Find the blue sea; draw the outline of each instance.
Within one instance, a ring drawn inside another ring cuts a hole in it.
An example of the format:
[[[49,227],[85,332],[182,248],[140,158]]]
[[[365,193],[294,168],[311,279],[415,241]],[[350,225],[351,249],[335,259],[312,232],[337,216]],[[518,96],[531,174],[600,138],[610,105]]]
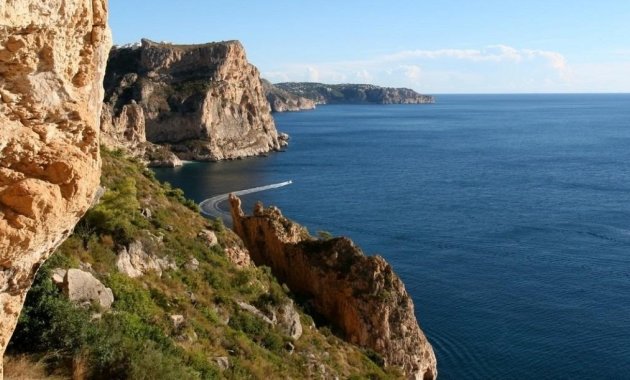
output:
[[[292,135],[288,151],[263,157],[217,163],[193,163],[177,169],[158,169],[158,177],[184,189],[188,197],[201,201],[213,195],[292,180],[289,186],[243,196],[247,210],[258,200],[279,206],[285,215],[307,226],[313,234],[320,230],[351,237],[368,254],[381,254],[393,265],[414,300],[416,316],[436,351],[440,379],[630,379],[630,95],[595,95],[442,95],[434,105],[351,105],[321,106],[312,111],[274,115],[278,129]]]

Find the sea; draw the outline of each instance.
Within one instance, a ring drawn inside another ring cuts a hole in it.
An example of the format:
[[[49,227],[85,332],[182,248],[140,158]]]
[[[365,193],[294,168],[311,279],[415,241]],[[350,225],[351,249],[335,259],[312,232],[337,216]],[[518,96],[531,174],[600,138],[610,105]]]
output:
[[[157,177],[183,189],[188,197],[200,202],[217,195],[290,181],[288,185],[242,195],[247,212],[257,200],[280,207],[284,215],[308,227],[313,235],[323,231],[351,237],[367,254],[379,254],[389,261],[413,298],[416,315],[436,353],[440,379],[630,379],[630,94],[525,94],[521,95],[438,95],[436,105],[327,105],[312,111],[274,114],[278,130],[291,134],[290,146],[285,151],[248,159],[214,163],[191,163],[175,169],[156,169]],[[227,202],[221,201],[216,206],[227,213]]]

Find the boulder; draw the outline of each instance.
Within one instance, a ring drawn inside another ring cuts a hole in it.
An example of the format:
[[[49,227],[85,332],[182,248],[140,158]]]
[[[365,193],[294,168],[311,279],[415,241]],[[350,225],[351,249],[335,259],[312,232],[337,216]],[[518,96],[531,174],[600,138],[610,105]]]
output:
[[[196,258],[192,257],[187,261],[186,265],[185,263],[185,268],[190,271],[197,271],[199,268],[200,263],[199,262]]]
[[[171,315],[170,318],[173,328],[177,329],[181,327],[184,324],[185,320],[184,316],[182,315]]]
[[[216,357],[215,356],[214,361],[217,365],[221,371],[225,371],[225,370],[229,369],[230,365],[229,358],[225,356],[220,356],[222,357]]]
[[[275,309],[275,313],[278,325],[284,333],[293,339],[296,340],[300,338],[303,332],[303,328],[301,323],[299,314],[295,308],[292,300],[289,300],[288,302],[280,306]]]
[[[114,301],[113,293],[111,289],[106,287],[90,273],[77,269],[69,269],[66,273],[62,287],[64,293],[71,301],[81,305],[88,305],[92,303],[96,303],[105,310],[109,309]]]
[[[141,241],[136,240],[131,242],[128,247],[123,247],[121,251],[119,251],[116,263],[117,269],[128,276],[133,278],[141,276],[150,272],[154,272],[161,276],[163,271],[170,269],[174,270],[178,268],[175,263],[168,258],[161,258],[146,252]]]
[[[205,243],[210,247],[214,246],[214,245],[218,244],[218,239],[214,231],[210,230],[203,230],[198,233],[198,237]]]
[[[58,268],[54,268],[51,274],[51,279],[56,286],[60,287],[63,285],[65,277],[66,277],[67,271],[66,269]]]

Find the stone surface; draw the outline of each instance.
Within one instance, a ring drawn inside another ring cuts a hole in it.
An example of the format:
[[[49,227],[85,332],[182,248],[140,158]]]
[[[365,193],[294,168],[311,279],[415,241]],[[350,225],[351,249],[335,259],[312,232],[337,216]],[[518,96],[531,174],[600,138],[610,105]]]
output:
[[[267,99],[273,112],[284,112],[293,111],[310,110],[316,108],[316,101],[300,96],[277,87],[268,81],[263,79],[263,88]]]
[[[184,324],[185,320],[184,316],[182,315],[171,315],[170,317],[173,328],[177,329]]]
[[[215,357],[214,360],[217,365],[221,371],[224,371],[230,368],[229,358],[225,356],[220,356],[222,357]]]
[[[318,240],[309,236],[305,228],[283,217],[279,209],[274,207],[264,208],[260,203],[256,205],[253,216],[244,216],[239,198],[230,196],[233,230],[243,239],[255,264],[269,266],[280,282],[285,282],[294,293],[309,298],[315,310],[343,332],[347,340],[360,346],[372,349],[383,357],[386,365],[397,366],[410,378],[421,379],[433,379],[437,376],[436,359],[432,348],[419,326],[415,316],[413,304],[402,282],[383,258],[378,256],[368,257],[347,238],[334,238],[326,240]]]
[[[300,316],[294,306],[293,302],[291,301],[287,303],[276,308],[274,311],[277,321],[277,323],[285,334],[296,340],[300,338],[303,332],[303,328],[300,320]]]
[[[246,311],[259,318],[266,323],[270,325],[275,325],[275,320],[273,320],[266,315],[260,310],[254,306],[238,300],[237,304],[241,309]]]
[[[139,46],[113,48],[110,54],[105,82],[106,96],[102,130],[107,137],[104,141],[109,145],[138,147],[143,140],[166,146],[180,158],[186,160],[219,160],[258,155],[280,148],[275,126],[257,68],[247,62],[243,46],[237,41],[230,41],[197,45],[176,45],[154,42],[144,39]]]
[[[228,259],[235,265],[240,268],[246,268],[252,266],[251,258],[248,250],[240,245],[234,245],[224,247],[224,252]]]
[[[62,287],[64,293],[71,301],[81,305],[95,303],[99,304],[105,310],[109,309],[114,301],[113,293],[111,289],[106,287],[90,273],[77,269],[69,269],[66,273]]]
[[[167,258],[162,258],[146,251],[144,246],[141,241],[136,240],[131,242],[128,247],[124,247],[118,253],[116,264],[117,269],[122,273],[133,278],[141,276],[154,271],[158,276],[161,276],[163,271],[169,269],[177,269],[176,264]]]
[[[186,269],[190,271],[197,271],[199,268],[200,263],[199,262],[196,258],[192,257],[186,262],[185,267]]]
[[[214,231],[208,230],[204,230],[199,232],[198,237],[204,241],[209,247],[211,247],[219,243],[216,235]]]
[[[278,83],[274,85],[277,89],[282,90],[290,94],[294,97],[302,97],[312,100],[316,104],[418,104],[435,103],[434,96],[420,94],[411,89],[382,87],[368,84],[338,84],[334,85],[318,83],[304,82],[288,82],[284,83]]]
[[[100,178],[99,142],[99,118],[103,96],[102,81],[111,39],[107,23],[107,0],[11,0],[0,2],[0,285],[0,356],[3,354],[23,305],[25,296],[40,265],[70,232],[91,203]]]
[[[54,268],[51,274],[51,279],[56,286],[60,287],[62,286],[66,276],[67,271],[66,269],[58,268]]]

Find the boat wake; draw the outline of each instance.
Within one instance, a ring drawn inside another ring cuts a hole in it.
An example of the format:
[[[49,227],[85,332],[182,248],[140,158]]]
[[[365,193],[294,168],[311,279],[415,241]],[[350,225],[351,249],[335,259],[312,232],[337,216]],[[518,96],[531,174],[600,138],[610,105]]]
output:
[[[226,221],[230,221],[230,214],[219,207],[220,203],[228,199],[230,193],[239,196],[283,187],[292,184],[291,180],[284,182],[262,186],[227,193],[214,196],[203,201],[199,205],[201,214],[205,216],[216,218],[220,218]]]

